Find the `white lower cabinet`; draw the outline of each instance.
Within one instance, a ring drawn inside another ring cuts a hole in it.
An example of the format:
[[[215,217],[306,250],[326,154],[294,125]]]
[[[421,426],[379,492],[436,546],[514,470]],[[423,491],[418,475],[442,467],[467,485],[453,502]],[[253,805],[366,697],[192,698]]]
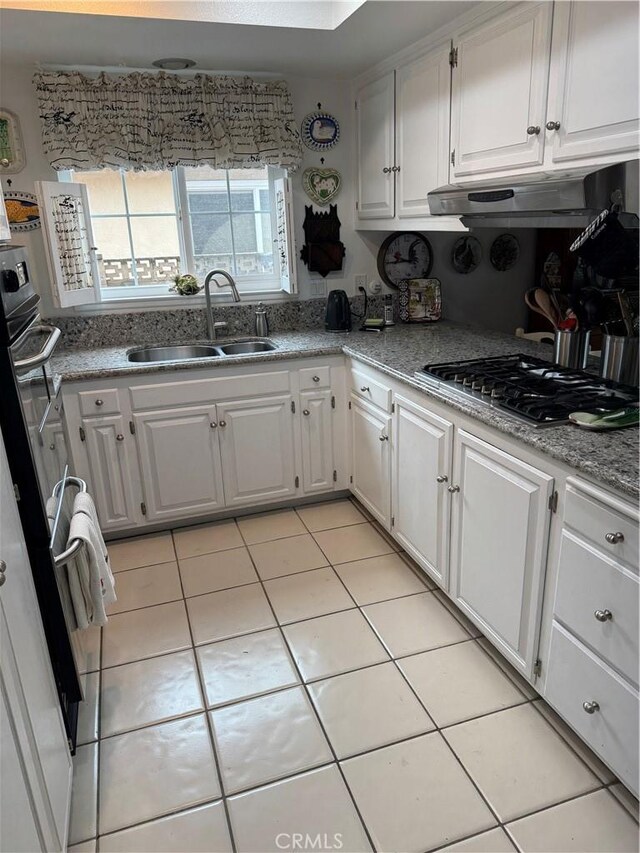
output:
[[[549,500],[552,494],[554,481],[552,477],[462,430],[456,434],[452,510],[450,595],[467,616],[478,626],[520,672],[531,679],[537,652],[550,518]]]
[[[290,394],[255,399],[226,402],[217,404],[218,424],[226,505],[230,506],[255,504],[268,499],[283,498],[296,495],[296,486],[293,399]]]
[[[92,495],[95,500],[102,530],[115,530],[135,524],[139,516],[133,489],[132,468],[127,446],[133,439],[123,414],[96,418],[82,418],[82,440],[86,446],[86,466],[76,465],[79,472],[84,470],[88,465]]]
[[[397,394],[394,399],[395,413],[393,437],[393,486],[392,493],[393,533],[398,542],[439,585],[446,589],[448,581],[448,565],[450,498],[447,488],[450,483],[454,425]]]
[[[353,492],[369,511],[389,530],[390,525],[391,507],[391,416],[378,408],[358,398],[355,394],[351,394],[351,487]]]
[[[300,392],[301,420],[302,485],[305,494],[312,494],[316,492],[325,492],[333,487],[334,471],[332,401],[331,390],[317,390]]]
[[[212,405],[178,408],[174,410],[133,414],[144,490],[147,520],[153,521],[214,511],[224,507],[224,502],[216,407]]]

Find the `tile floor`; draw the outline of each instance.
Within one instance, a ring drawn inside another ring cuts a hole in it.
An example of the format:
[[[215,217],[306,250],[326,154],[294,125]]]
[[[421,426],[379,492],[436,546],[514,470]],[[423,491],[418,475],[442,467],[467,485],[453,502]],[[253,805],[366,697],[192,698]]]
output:
[[[637,803],[468,622],[352,501],[336,501],[139,537],[109,546],[119,596],[107,626],[83,637],[87,658],[72,802],[70,851],[83,851],[232,851],[258,853],[281,850],[404,851],[638,851]]]

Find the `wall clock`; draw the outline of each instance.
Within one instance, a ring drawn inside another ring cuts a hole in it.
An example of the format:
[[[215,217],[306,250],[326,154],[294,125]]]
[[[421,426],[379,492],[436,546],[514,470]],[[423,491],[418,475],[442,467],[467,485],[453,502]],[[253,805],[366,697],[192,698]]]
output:
[[[392,287],[398,287],[399,282],[406,279],[425,279],[429,277],[433,262],[433,253],[430,243],[424,235],[416,232],[395,232],[384,240],[379,250],[377,260],[378,272],[385,282]]]
[[[339,123],[336,118],[327,113],[321,112],[314,112],[306,115],[302,122],[301,131],[302,140],[307,147],[313,150],[322,151],[333,147],[338,141],[340,133]]]

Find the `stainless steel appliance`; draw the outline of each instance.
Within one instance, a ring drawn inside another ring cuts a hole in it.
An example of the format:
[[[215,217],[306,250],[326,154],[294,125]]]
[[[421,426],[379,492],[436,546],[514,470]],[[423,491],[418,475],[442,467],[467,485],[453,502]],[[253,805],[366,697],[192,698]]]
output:
[[[603,378],[626,383],[633,384],[638,382],[639,364],[639,338],[633,336],[603,335],[600,369],[600,373]]]
[[[60,336],[59,328],[40,322],[38,310],[39,298],[33,286],[26,251],[20,247],[0,247],[0,423],[12,476],[57,689],[70,743],[74,748],[77,723],[77,704],[82,698],[73,646],[70,635],[75,625],[69,593],[65,565],[77,546],[67,550],[68,525],[72,503],[72,487],[82,487],[82,483],[69,476],[65,423],[60,391],[62,380],[51,371],[50,360]]]
[[[607,412],[634,405],[638,402],[638,388],[601,379],[584,371],[563,367],[540,358],[520,353],[509,355],[427,365],[414,376],[421,383],[440,392],[445,397],[472,397],[479,405],[496,407],[501,412],[536,427],[551,426],[568,422],[568,415],[574,411]]]
[[[638,225],[638,186],[639,178],[638,159],[605,167],[596,171],[571,177],[534,177],[530,180],[519,179],[514,182],[487,183],[479,182],[470,187],[447,185],[430,192],[428,198],[431,215],[459,216],[464,224],[470,227],[585,227],[605,209],[609,209],[615,203],[622,207],[621,222],[631,228]]]
[[[325,318],[325,330],[332,332],[350,332],[352,328],[351,310],[348,297],[344,290],[333,290],[328,293]]]

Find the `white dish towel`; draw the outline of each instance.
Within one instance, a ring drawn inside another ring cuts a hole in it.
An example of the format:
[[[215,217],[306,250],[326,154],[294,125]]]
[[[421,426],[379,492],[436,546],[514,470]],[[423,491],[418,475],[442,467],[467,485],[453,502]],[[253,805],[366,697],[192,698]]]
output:
[[[109,566],[107,550],[100,529],[94,503],[89,494],[81,492],[75,497],[69,533],[69,543],[75,539],[80,539],[85,543],[76,557],[68,563],[67,570],[71,595],[78,628],[83,629],[93,625],[103,625],[107,622],[106,608],[116,601],[115,582]]]

